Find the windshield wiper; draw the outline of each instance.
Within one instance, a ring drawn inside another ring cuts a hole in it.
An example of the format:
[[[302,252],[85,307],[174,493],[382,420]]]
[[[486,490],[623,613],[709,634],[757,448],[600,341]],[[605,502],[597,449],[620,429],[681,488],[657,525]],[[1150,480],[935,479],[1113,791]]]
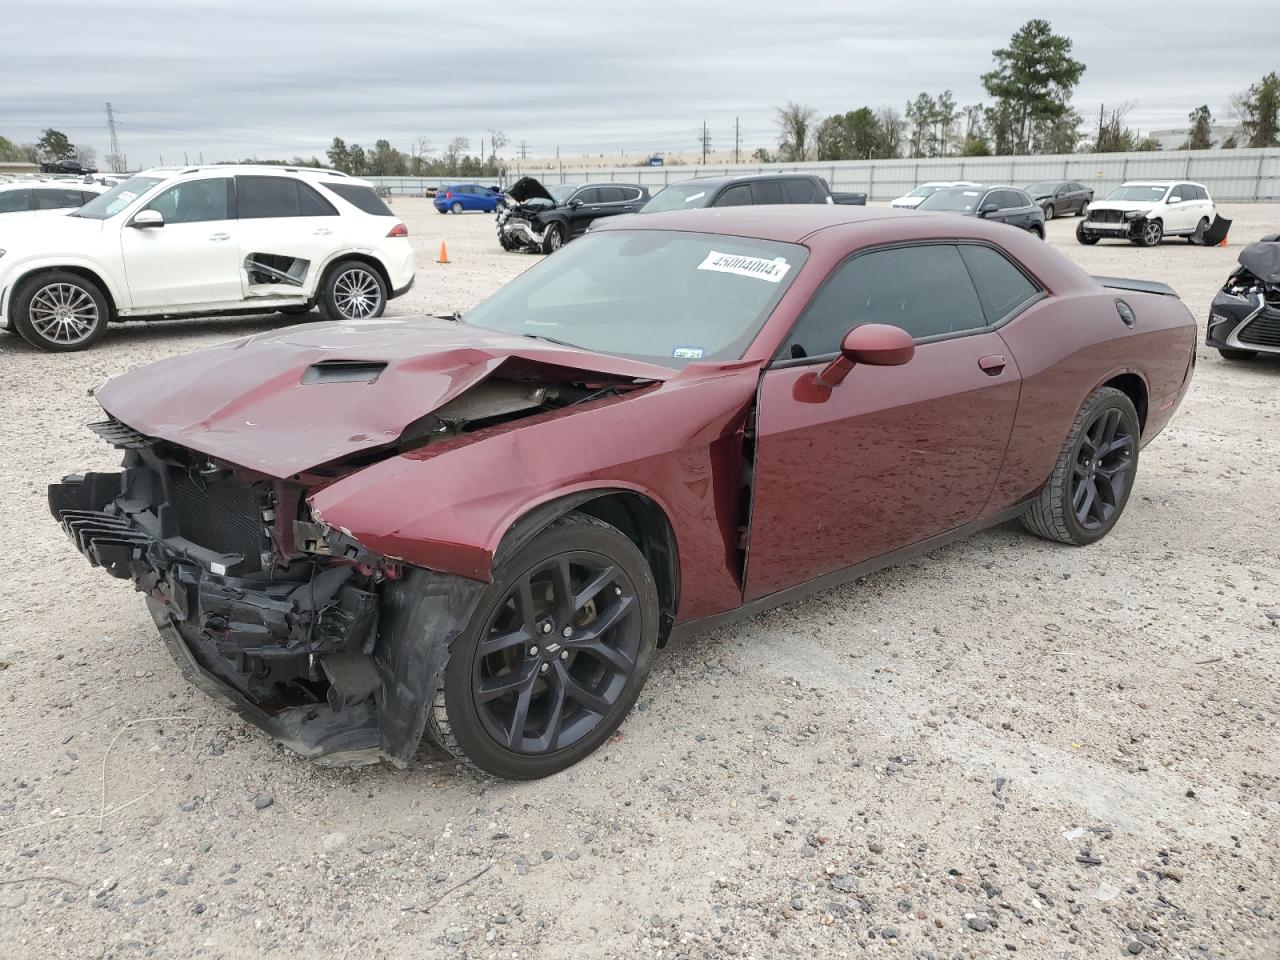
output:
[[[527,333],[522,334],[522,337],[540,340],[559,345],[581,349],[575,344],[542,335]]]

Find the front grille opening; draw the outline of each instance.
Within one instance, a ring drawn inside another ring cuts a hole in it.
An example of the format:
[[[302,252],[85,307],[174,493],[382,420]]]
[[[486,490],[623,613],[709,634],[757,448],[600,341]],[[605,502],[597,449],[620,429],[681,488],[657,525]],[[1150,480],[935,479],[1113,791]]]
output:
[[[268,484],[248,484],[235,481],[225,474],[194,473],[171,467],[168,476],[171,494],[170,506],[175,510],[179,536],[199,546],[219,554],[238,554],[244,559],[243,572],[255,572],[262,569],[262,555],[271,549],[264,513],[271,509],[271,492]]]

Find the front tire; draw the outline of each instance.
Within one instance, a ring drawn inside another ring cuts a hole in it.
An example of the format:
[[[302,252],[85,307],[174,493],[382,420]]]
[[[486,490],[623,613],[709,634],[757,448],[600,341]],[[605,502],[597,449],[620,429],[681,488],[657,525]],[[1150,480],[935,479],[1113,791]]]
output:
[[[1100,238],[1099,236],[1085,229],[1083,221],[1077,225],[1075,233],[1077,241],[1081,244],[1086,245],[1094,245],[1098,243]]]
[[[1048,204],[1044,210],[1045,220],[1052,220],[1055,216],[1055,208],[1053,204]]]
[[[585,514],[571,514],[556,521],[499,567],[479,602],[475,621],[453,642],[443,680],[430,711],[427,728],[431,738],[447,752],[485,774],[524,781],[552,775],[582,760],[606,741],[627,716],[645,682],[657,642],[659,607],[655,579],[643,555],[632,541],[612,526]]]
[[[327,319],[340,322],[373,319],[382,315],[385,310],[387,299],[387,287],[377,269],[362,261],[354,260],[343,260],[334,265],[325,277],[320,298],[320,305]]]
[[[1245,361],[1255,359],[1258,355],[1256,351],[1231,348],[1218,348],[1220,355],[1225,359],[1229,361]]]
[[[1051,478],[1022,516],[1023,527],[1042,537],[1063,543],[1081,546],[1095,542],[1110,532],[1123,512],[1132,488],[1138,465],[1140,430],[1138,417],[1132,401],[1119,389],[1104,387],[1095,391],[1081,407],[1064,443]]]
[[[563,246],[564,240],[564,230],[562,226],[558,224],[552,224],[547,230],[542,243],[542,252],[548,255],[557,251]]]
[[[1150,220],[1141,224],[1135,241],[1140,245],[1148,248],[1158,246],[1163,238],[1163,228],[1160,220]]]
[[[31,345],[47,352],[72,352],[90,348],[105,335],[109,314],[109,307],[105,296],[97,284],[77,274],[63,271],[52,271],[32,278],[22,285],[13,297],[13,319],[19,335]]]

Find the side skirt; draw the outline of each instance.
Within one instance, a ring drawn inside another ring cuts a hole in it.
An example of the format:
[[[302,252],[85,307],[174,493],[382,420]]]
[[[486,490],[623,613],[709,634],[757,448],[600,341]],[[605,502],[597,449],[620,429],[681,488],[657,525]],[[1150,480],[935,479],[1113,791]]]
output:
[[[1030,499],[999,513],[973,521],[968,524],[798,585],[764,596],[727,612],[678,624],[672,630],[671,641],[681,640],[746,619],[783,604],[789,603],[835,587],[909,560],[985,529],[999,525],[1023,515]]]

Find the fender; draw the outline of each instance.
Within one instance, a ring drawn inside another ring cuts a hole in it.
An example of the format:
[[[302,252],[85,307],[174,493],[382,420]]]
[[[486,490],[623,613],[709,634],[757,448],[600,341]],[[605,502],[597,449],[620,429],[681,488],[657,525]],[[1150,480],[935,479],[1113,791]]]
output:
[[[374,261],[380,269],[388,289],[388,297],[391,293],[390,272],[387,266],[377,254],[372,247],[351,247],[330,255],[320,262],[317,268],[308,276],[305,295],[310,299],[314,299],[319,295],[320,280],[332,265],[341,259],[350,257],[354,255]]]
[[[755,395],[760,365],[742,364],[713,379],[693,380],[678,377],[650,389],[463,436],[384,460],[340,479],[314,492],[308,500],[314,515],[378,553],[437,571],[486,582],[503,539],[518,521],[540,507],[565,497],[589,499],[614,490],[630,490],[650,498],[665,514],[674,533],[682,574],[678,620],[730,610],[741,603],[740,571],[735,560],[744,422]],[[680,413],[694,407],[706,412],[695,424]],[[638,448],[647,453],[628,458]]]
[[[0,303],[0,316],[9,317],[9,306],[14,292],[23,281],[34,273],[49,270],[69,268],[90,273],[109,299],[113,311],[120,312],[126,311],[132,306],[126,292],[102,264],[85,255],[45,254],[18,260],[11,264],[1,263],[14,278],[3,292],[4,301]]]

